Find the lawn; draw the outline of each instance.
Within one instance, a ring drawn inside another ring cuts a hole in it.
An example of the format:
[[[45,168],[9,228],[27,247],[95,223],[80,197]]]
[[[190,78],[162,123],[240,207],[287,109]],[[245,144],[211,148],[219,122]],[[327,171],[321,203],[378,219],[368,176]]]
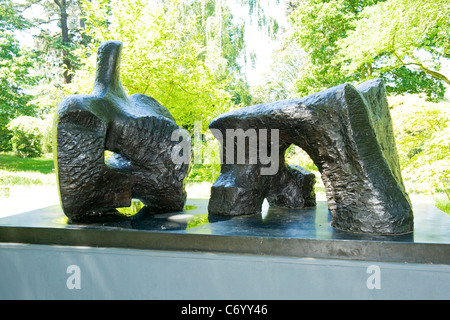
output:
[[[54,205],[59,203],[57,187],[56,186],[56,178],[52,155],[50,154],[37,158],[23,158],[15,156],[13,153],[0,153],[0,217],[2,217],[43,207]]]
[[[450,201],[446,195],[439,195],[435,197],[435,203],[436,207],[440,209],[441,211],[445,212],[450,215]]]
[[[24,158],[18,157],[12,153],[8,152],[6,153],[0,153],[0,170],[4,171],[13,172],[17,172],[21,171],[28,172],[35,172],[45,174],[53,173],[54,171],[53,154],[47,154],[42,157],[34,158]]]
[[[23,186],[30,186],[37,185],[39,186],[52,185],[56,184],[53,158],[51,154],[36,158],[24,158],[18,157],[11,153],[0,153],[0,186],[4,187]]]

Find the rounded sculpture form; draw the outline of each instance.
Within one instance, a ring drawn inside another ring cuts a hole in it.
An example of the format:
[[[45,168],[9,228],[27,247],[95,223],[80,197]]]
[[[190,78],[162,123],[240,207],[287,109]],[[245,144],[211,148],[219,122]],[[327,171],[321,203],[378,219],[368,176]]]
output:
[[[177,143],[171,139],[172,132],[180,129],[169,111],[154,99],[142,94],[127,96],[120,81],[120,66],[122,47],[122,41],[106,41],[98,48],[97,72],[94,87],[90,95],[72,95],[62,100],[57,109],[56,128],[55,164],[62,208],[65,214],[73,221],[79,221],[117,213],[115,208],[130,206],[132,198],[140,199],[151,211],[159,213],[182,210],[186,199],[184,181],[189,169],[189,163],[175,164],[171,158],[172,150]],[[112,156],[105,160],[105,150],[111,151]],[[187,131],[183,139],[190,141]]]

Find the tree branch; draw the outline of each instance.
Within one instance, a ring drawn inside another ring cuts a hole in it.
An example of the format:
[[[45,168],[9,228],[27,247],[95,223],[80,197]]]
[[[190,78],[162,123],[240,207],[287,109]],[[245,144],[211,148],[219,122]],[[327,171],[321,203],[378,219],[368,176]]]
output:
[[[34,5],[42,1],[43,0],[36,0],[32,1],[28,2],[30,3],[22,4],[14,4],[14,8],[19,9],[23,10],[22,11],[22,12],[28,9]]]
[[[427,74],[428,74],[435,78],[439,79],[445,82],[450,85],[450,80],[444,75],[436,71],[428,69],[421,63],[416,60],[416,62],[406,63],[402,60],[396,52],[395,47],[395,42],[396,30],[395,28],[391,46],[392,52],[395,58],[399,61],[402,66],[413,65],[418,66],[421,70]]]
[[[399,62],[402,66],[405,66],[406,65],[403,61],[398,55],[394,49],[393,52],[393,53],[395,57]]]
[[[402,61],[395,51],[393,53],[396,58],[400,63],[402,66],[406,66],[410,65],[417,66],[424,72],[427,74],[431,75],[433,77],[441,80],[445,82],[450,85],[450,80],[444,75],[436,71],[426,68],[422,63],[416,62],[406,63]]]
[[[35,26],[39,26],[51,23],[52,22],[61,20],[58,18],[52,18],[54,19],[45,20],[47,21],[39,20],[35,20],[31,23]]]
[[[433,70],[431,70],[425,67],[420,63],[410,63],[413,65],[419,66],[420,69],[424,72],[432,76],[445,82],[450,85],[450,80],[444,75],[440,73]]]
[[[444,51],[443,56],[444,54],[444,57],[450,58],[450,41]]]

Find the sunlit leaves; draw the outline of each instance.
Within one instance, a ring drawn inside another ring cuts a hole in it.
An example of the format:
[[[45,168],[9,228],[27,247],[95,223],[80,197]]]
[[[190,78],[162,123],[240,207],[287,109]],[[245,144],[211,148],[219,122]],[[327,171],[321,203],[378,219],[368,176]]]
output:
[[[440,58],[450,56],[450,3],[445,0],[368,0],[364,1],[350,0],[302,0],[290,17],[294,30],[294,38],[308,55],[308,59],[296,82],[297,91],[303,95],[345,82],[361,82],[374,77],[395,78],[390,84],[393,92],[400,93],[426,92],[431,99],[442,99],[442,87],[439,82],[450,82],[447,75],[440,73]],[[398,78],[400,73],[409,75],[407,81]],[[408,68],[409,72],[394,71],[402,67]],[[412,88],[404,88],[408,84]]]
[[[445,102],[437,103],[428,102],[416,95],[404,95],[390,98],[391,112],[393,119],[396,138],[403,175],[406,184],[410,190],[414,191],[428,193],[443,192],[450,192],[450,104]]]
[[[334,61],[344,63],[343,70],[348,74],[356,73],[364,63],[372,64],[381,72],[404,66],[409,66],[427,72],[424,68],[438,70],[436,63],[438,58],[443,56],[445,49],[450,44],[450,2],[443,0],[389,0],[366,8],[361,14],[359,19],[354,21],[354,30],[349,32],[347,37],[338,40],[339,54]],[[436,74],[428,73],[432,76],[442,79]],[[432,55],[423,55],[424,51]]]
[[[210,120],[229,108],[230,94],[225,91],[226,79],[217,79],[200,57],[206,50],[204,43],[204,34],[197,32],[196,15],[186,15],[181,4],[176,0],[159,3],[149,3],[145,1],[124,2],[114,1],[109,9],[99,1],[86,1],[86,8],[97,8],[98,12],[90,11],[89,21],[97,20],[97,30],[92,34],[99,43],[105,40],[112,39],[124,41],[124,47],[122,59],[121,76],[122,83],[129,94],[142,93],[153,97],[170,110],[179,124],[189,129],[193,127],[194,121],[203,121],[205,128]]]
[[[346,37],[348,31],[353,28],[352,22],[356,17],[359,10],[353,9],[353,2],[349,0],[339,0],[335,1],[325,0],[305,0],[300,2],[298,6],[290,16],[294,30],[293,34],[293,38],[298,44],[307,54],[307,60],[300,74],[296,83],[297,90],[299,94],[304,95],[333,86],[348,80],[342,72],[340,63],[333,61],[338,51],[337,41]]]

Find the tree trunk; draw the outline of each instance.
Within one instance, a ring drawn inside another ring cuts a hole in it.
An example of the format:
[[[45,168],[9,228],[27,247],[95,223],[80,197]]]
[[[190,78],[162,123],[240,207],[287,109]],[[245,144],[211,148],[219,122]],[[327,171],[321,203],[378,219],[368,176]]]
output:
[[[67,4],[66,0],[54,0],[60,9],[60,24],[62,36],[62,41],[63,47],[62,52],[64,72],[63,71],[64,83],[68,84],[72,82],[73,75],[72,74],[72,66],[70,58],[69,49],[68,47],[70,43],[68,24]]]

